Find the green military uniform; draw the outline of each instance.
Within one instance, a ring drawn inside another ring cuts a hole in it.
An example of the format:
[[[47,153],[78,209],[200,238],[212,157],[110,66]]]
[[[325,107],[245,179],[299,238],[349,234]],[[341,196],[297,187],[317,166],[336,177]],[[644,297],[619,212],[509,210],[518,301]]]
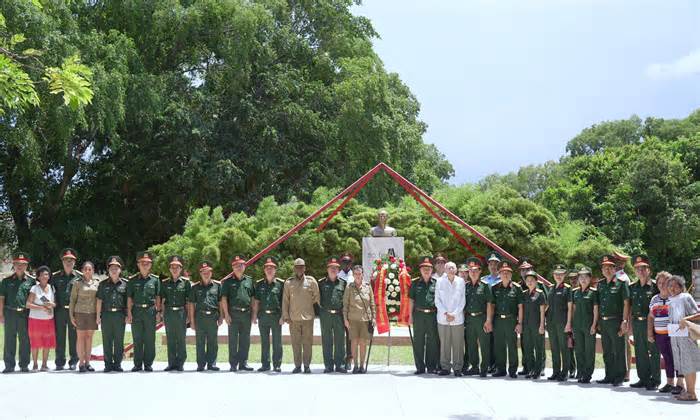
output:
[[[195,324],[196,348],[196,354],[198,370],[202,370],[206,366],[211,369],[219,369],[215,367],[218,351],[218,334],[219,304],[222,294],[222,287],[220,282],[212,280],[207,284],[200,282],[195,283],[191,288],[189,298],[189,302],[193,308]]]
[[[17,344],[19,343],[18,365],[23,372],[27,372],[30,359],[30,345],[28,333],[28,311],[26,308],[26,302],[31,288],[36,282],[35,278],[25,273],[23,277],[19,278],[15,273],[3,279],[0,283],[0,297],[4,298],[3,314],[5,319],[4,324],[4,351],[3,355],[5,367],[4,372],[10,372],[14,370],[16,361]],[[24,256],[24,254],[19,254],[19,256]]]
[[[435,304],[435,295],[436,283],[435,279],[431,277],[427,282],[421,277],[413,278],[409,292],[409,297],[413,302],[413,311],[412,315],[413,321],[414,335],[413,350],[417,373],[423,373],[427,370],[430,373],[434,373],[438,370],[439,356],[439,346],[437,326],[437,310]],[[429,257],[422,257],[420,266],[428,266],[433,267]]]
[[[320,318],[322,339],[323,359],[325,367],[325,372],[331,372],[335,369],[344,369],[345,361],[345,335],[343,313],[343,297],[345,290],[346,282],[338,278],[331,280],[327,278],[323,278],[318,281],[320,296]]]
[[[134,344],[134,371],[141,370],[142,367],[148,371],[152,370],[152,366],[155,356],[155,345],[156,315],[157,311],[156,304],[156,298],[160,296],[160,280],[155,274],[149,274],[144,278],[140,273],[130,277],[127,286],[127,297],[131,299],[133,303],[131,311],[132,319],[132,324],[131,326]],[[137,259],[150,258],[150,254],[146,253],[141,253]]]
[[[554,285],[550,291],[547,301],[548,305],[547,316],[547,328],[549,337],[552,359],[553,375],[548,379],[563,381],[567,380],[570,368],[570,353],[567,342],[568,336],[565,330],[568,318],[569,308],[569,304],[572,302],[571,289],[570,285],[563,282],[558,285]],[[566,272],[566,269],[561,265],[556,265],[554,271]]]
[[[539,378],[540,374],[544,369],[542,353],[544,353],[544,334],[539,333],[540,322],[542,321],[540,309],[546,305],[546,301],[544,292],[536,287],[531,293],[529,290],[523,290],[521,297],[521,302],[523,305],[523,320],[522,329],[523,353],[524,365],[531,369],[526,375],[534,379]],[[536,276],[533,271],[531,275]]]
[[[55,355],[55,363],[58,370],[62,369],[66,362],[66,339],[68,342],[68,348],[69,358],[68,363],[70,368],[74,369],[79,360],[77,352],[76,343],[77,336],[76,329],[70,321],[69,308],[70,296],[73,283],[82,278],[82,273],[76,270],[67,274],[62,270],[53,273],[50,282],[55,291],[56,306],[54,309],[54,318],[56,342]]]
[[[252,278],[245,274],[240,280],[233,275],[222,280],[222,297],[227,297],[229,315],[232,320],[228,327],[228,338],[229,362],[232,370],[237,367],[243,370],[250,370],[247,363],[250,345],[251,317],[251,306],[254,290],[254,286]]]
[[[186,348],[186,334],[188,317],[187,314],[187,305],[191,287],[190,279],[181,276],[176,279],[170,277],[162,281],[160,294],[167,339],[168,363],[166,370],[182,370],[187,357]],[[178,264],[183,265],[180,256],[171,256],[169,264]]]
[[[570,363],[569,376],[571,378],[575,376],[576,380],[581,378],[580,372],[577,371],[577,366],[575,354],[575,342],[574,345],[568,348],[569,354]],[[578,275],[578,270],[573,270],[568,273],[569,283],[572,289],[572,302],[573,300],[573,288],[577,286],[574,285],[574,280],[576,280]],[[572,326],[572,331],[566,334],[570,338],[573,343],[573,324]],[[568,342],[566,346],[568,347]]]
[[[651,298],[659,292],[654,281],[650,279],[643,286],[639,280],[629,285],[630,295],[631,317],[637,372],[640,381],[633,387],[646,387],[651,390],[657,388],[661,381],[660,374],[660,355],[656,345],[650,343],[647,339],[647,319],[649,311],[649,306]],[[635,267],[642,265],[649,266],[648,257],[640,255],[635,257]]]
[[[590,334],[594,316],[594,308],[599,305],[599,298],[597,289],[589,287],[584,290],[579,287],[572,290],[572,298],[574,306],[574,310],[572,320],[572,325],[576,358],[578,362],[578,372],[580,376],[579,381],[583,383],[589,383],[594,370],[596,334]],[[590,275],[589,269],[582,269],[579,273]]]
[[[259,301],[257,313],[261,344],[261,371],[269,370],[270,366],[270,334],[272,337],[272,365],[275,370],[279,370],[281,365],[283,352],[280,320],[281,316],[282,298],[284,283],[284,279],[276,278],[269,282],[263,278],[256,282],[254,290],[254,298]]]
[[[508,363],[508,374],[512,377],[516,377],[518,364],[517,343],[517,336],[515,329],[518,322],[518,318],[519,306],[521,302],[522,289],[520,285],[511,281],[506,287],[501,280],[493,286],[491,290],[493,295],[494,303],[494,319],[493,323],[494,333],[494,347],[496,370],[493,376],[505,376],[506,372],[506,360]],[[510,263],[506,261],[502,261],[499,265],[499,272],[504,269],[510,269]]]
[[[617,335],[624,318],[624,303],[630,298],[628,285],[614,276],[611,282],[604,278],[596,284],[599,296],[600,330],[605,368],[605,378],[598,383],[611,383],[617,386],[623,383],[626,372],[625,337]],[[614,264],[612,256],[604,256],[602,264]]]
[[[493,298],[490,287],[487,282],[481,280],[474,284],[472,283],[471,279],[467,279],[465,286],[465,344],[467,349],[466,353],[469,360],[465,363],[465,367],[470,366],[464,373],[468,375],[479,374],[483,377],[486,376],[491,355],[491,346],[490,333],[484,332],[484,324],[487,318],[487,309],[488,305],[493,303]],[[480,266],[480,262],[469,262],[470,267],[475,264]],[[479,350],[481,353],[481,363],[479,363],[480,359]]]
[[[116,282],[111,280],[111,278],[107,278],[99,283],[96,297],[101,301],[101,330],[103,341],[103,348],[105,368],[105,372],[114,371],[122,371],[121,364],[124,351],[124,344],[125,322],[127,303],[127,280],[123,278],[118,278]],[[118,264],[121,268],[121,261],[114,258],[109,258],[108,267],[113,264]]]

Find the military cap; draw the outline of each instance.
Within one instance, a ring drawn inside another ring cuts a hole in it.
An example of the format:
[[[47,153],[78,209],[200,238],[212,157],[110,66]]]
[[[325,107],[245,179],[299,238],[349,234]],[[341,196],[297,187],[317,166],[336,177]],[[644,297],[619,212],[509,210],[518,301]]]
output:
[[[630,259],[630,256],[625,254],[620,251],[614,251],[612,254],[613,258],[619,261],[625,261],[625,262]]]
[[[277,267],[277,262],[276,258],[272,257],[268,257],[265,259],[265,263],[262,265],[265,267],[269,266],[276,267]]]
[[[491,253],[490,253],[488,258],[487,261],[494,261],[499,262],[501,261],[497,253],[493,252]]]
[[[446,257],[441,253],[437,253],[437,254],[434,259],[434,264],[438,264],[436,263],[441,262],[445,263],[448,261]]]
[[[530,259],[527,257],[522,257],[518,269],[521,270],[526,270],[531,269],[534,267],[532,263],[531,265]]]
[[[351,253],[347,252],[341,255],[340,261],[343,262],[353,261],[353,257]]]
[[[245,264],[246,262],[245,257],[239,254],[233,256],[230,261],[231,265],[240,264]]]
[[[429,256],[422,256],[419,260],[419,268],[424,266],[433,267],[432,258]]]
[[[121,258],[121,257],[115,255],[109,257],[106,264],[108,268],[112,265],[116,265],[120,267],[120,268],[123,267],[123,262]]]
[[[172,265],[179,265],[181,268],[183,265],[183,260],[181,256],[177,255],[173,255],[169,257],[168,258],[168,262],[169,266]]]
[[[301,258],[296,258],[294,262],[294,266],[305,266],[305,261]]]
[[[578,275],[578,270],[574,269],[569,270],[568,277],[570,278],[579,276]]]
[[[553,268],[553,273],[556,274],[565,274],[569,271],[568,270],[565,265],[561,264],[556,264]]]
[[[602,265],[615,265],[615,259],[613,255],[607,254],[602,257],[600,263]]]
[[[526,272],[524,277],[525,277],[526,280],[528,277],[532,277],[536,279],[537,279],[537,273],[535,271],[531,270],[530,270]]]
[[[142,251],[138,253],[136,258],[137,262],[145,261],[148,262],[152,262],[153,260],[153,256],[151,252],[147,251]]]
[[[482,267],[482,262],[480,258],[475,257],[471,257],[466,260],[466,263],[469,269],[478,269]]]
[[[460,264],[458,268],[458,272],[462,272],[469,271],[469,267],[465,264]]]
[[[327,260],[327,267],[335,266],[336,267],[340,267],[340,265],[337,258],[336,257],[332,257]]]
[[[213,267],[209,261],[205,260],[199,264],[199,272],[206,271],[212,271],[213,269]]]
[[[512,264],[510,261],[504,260],[505,261],[501,261],[498,265],[498,272],[505,271],[513,271]]]
[[[31,260],[28,253],[22,251],[18,251],[13,254],[13,263],[24,263],[28,264]]]
[[[592,273],[591,269],[589,267],[583,266],[578,270],[578,275],[589,275],[589,277]]]
[[[72,248],[64,248],[61,252],[61,260],[68,258],[73,258],[71,259],[77,260],[77,252]]]
[[[641,254],[634,257],[634,267],[642,266],[646,266],[648,267],[651,265],[648,256]]]

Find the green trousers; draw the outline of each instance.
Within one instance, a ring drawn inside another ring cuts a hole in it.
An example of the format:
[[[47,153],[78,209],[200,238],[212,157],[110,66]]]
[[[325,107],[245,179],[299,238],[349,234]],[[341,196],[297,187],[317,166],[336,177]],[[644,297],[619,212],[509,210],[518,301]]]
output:
[[[332,314],[323,309],[320,311],[320,320],[322,339],[323,360],[325,368],[330,369],[344,367],[345,361],[345,332],[342,312],[336,314]]]
[[[232,367],[241,364],[245,364],[248,359],[250,345],[251,319],[251,314],[249,310],[244,312],[236,310],[230,309],[229,312],[231,319],[231,323],[228,327],[228,338],[229,362]]]
[[[427,370],[431,371],[438,369],[439,357],[439,344],[438,337],[436,312],[426,313],[414,310],[413,317],[414,340],[413,347],[416,368],[420,371]]]
[[[647,321],[634,319],[632,322],[636,363],[637,374],[641,382],[648,385],[658,385],[661,383],[660,370],[660,355],[655,343],[650,343],[647,339]]]
[[[570,352],[567,345],[567,335],[564,330],[565,328],[565,324],[561,324],[554,321],[548,325],[548,330],[552,359],[553,375],[568,375],[570,367]]]
[[[603,350],[603,357],[605,368],[605,378],[613,382],[623,382],[626,372],[625,336],[619,337],[618,334],[622,318],[618,317],[612,319],[600,321],[600,331]]]
[[[166,307],[164,310],[164,320],[166,333],[167,343],[168,366],[173,367],[183,367],[187,357],[186,348],[186,327],[187,320],[186,309],[183,307],[178,310],[174,310]]]
[[[512,374],[517,373],[518,361],[518,353],[517,349],[518,345],[518,339],[515,330],[517,319],[513,316],[504,319],[496,315],[494,321],[494,343],[495,365],[497,372],[506,372],[506,361],[508,365],[507,373]]]
[[[55,335],[56,339],[55,358],[55,365],[62,367],[66,364],[66,340],[68,343],[69,365],[74,365],[78,363],[79,359],[77,352],[76,342],[77,338],[77,333],[75,328],[70,321],[69,309],[62,307],[56,307],[54,313]]]
[[[134,307],[132,310],[132,326],[131,326],[134,344],[134,366],[139,367],[145,366],[150,368],[155,358],[155,340],[156,312],[155,307],[144,308]]]
[[[581,328],[573,327],[574,341],[574,345],[578,367],[578,373],[581,378],[589,379],[593,376],[596,347],[596,334],[590,335],[590,328]]]
[[[544,353],[544,344],[545,338],[543,334],[539,334],[539,326],[535,325],[536,326],[524,326],[522,332],[523,352],[524,366],[528,366],[529,370],[527,373],[531,373],[539,375],[544,369],[542,353]]]
[[[261,350],[261,363],[263,367],[270,368],[270,335],[272,338],[272,366],[277,368],[281,366],[283,352],[281,330],[281,324],[279,326],[280,314],[263,314],[258,317],[258,326],[260,334]]]
[[[195,314],[196,359],[198,367],[211,366],[215,366],[218,353],[218,320],[219,316],[217,312],[208,315],[200,311]]]
[[[4,311],[5,322],[4,327],[4,351],[3,356],[5,368],[14,369],[16,362],[15,358],[17,351],[17,343],[19,343],[19,353],[18,355],[20,368],[27,368],[30,361],[30,345],[28,333],[28,311],[26,310],[20,312],[6,308]]]
[[[106,368],[111,368],[120,367],[122,361],[124,350],[125,318],[124,312],[103,312],[101,315],[101,331],[103,342],[104,363]]]
[[[569,348],[570,367],[569,371],[571,374],[576,373],[577,378],[581,376],[579,374],[578,376],[577,368],[575,352],[574,348]],[[571,334],[573,338],[573,333],[571,333]]]
[[[468,356],[468,359],[464,366],[468,366],[473,370],[478,370],[482,373],[486,373],[488,368],[491,357],[491,343],[490,334],[484,332],[483,327],[486,318],[485,314],[475,316],[465,315],[465,347],[466,345],[465,357]]]

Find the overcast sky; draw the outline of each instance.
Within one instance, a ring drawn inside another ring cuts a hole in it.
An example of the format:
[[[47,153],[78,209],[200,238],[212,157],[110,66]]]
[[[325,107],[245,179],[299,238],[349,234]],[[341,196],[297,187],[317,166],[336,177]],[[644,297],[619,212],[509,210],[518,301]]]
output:
[[[521,166],[559,158],[564,153],[566,142],[587,126],[605,120],[627,118],[632,115],[680,118],[700,107],[700,0],[625,1],[607,0],[364,0],[364,4],[354,9],[356,13],[370,18],[382,38],[375,41],[375,48],[389,72],[397,72],[421,102],[421,119],[429,125],[425,141],[436,144],[454,165],[457,175],[450,181],[455,184],[476,181],[492,172],[506,173]]]

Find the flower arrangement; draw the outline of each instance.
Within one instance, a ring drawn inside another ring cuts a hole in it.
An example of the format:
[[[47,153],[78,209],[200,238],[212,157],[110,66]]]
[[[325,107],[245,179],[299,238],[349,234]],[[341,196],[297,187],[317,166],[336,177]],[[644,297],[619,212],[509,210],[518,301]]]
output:
[[[385,282],[386,292],[386,306],[388,315],[390,320],[395,321],[399,315],[401,299],[401,292],[400,275],[403,271],[408,269],[403,259],[390,255],[376,259],[372,275],[372,280],[374,284],[379,280]]]

